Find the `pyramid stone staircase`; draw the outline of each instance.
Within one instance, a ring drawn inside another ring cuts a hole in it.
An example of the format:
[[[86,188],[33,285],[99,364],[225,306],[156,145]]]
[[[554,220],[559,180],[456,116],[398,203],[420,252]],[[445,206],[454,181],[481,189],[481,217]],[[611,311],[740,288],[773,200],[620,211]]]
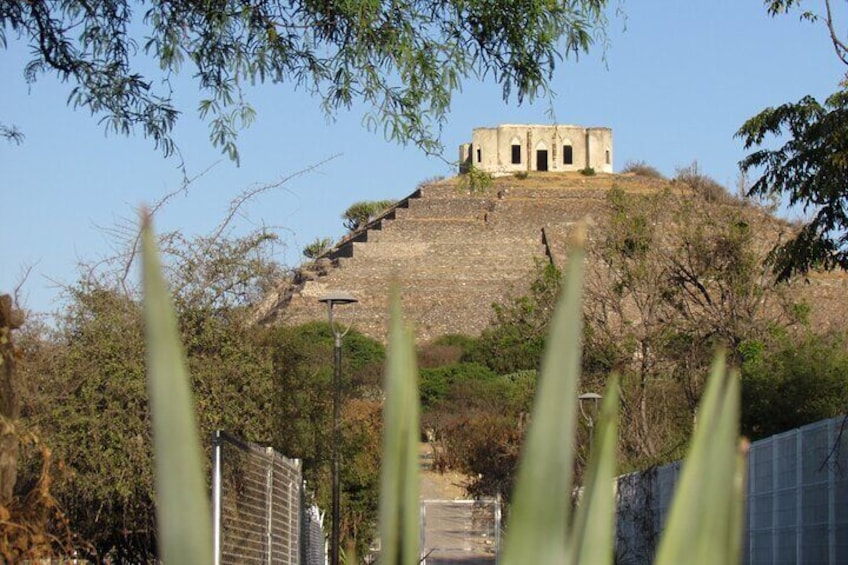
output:
[[[491,304],[526,292],[537,261],[561,260],[565,240],[573,224],[602,207],[608,189],[612,186],[613,174],[589,179],[573,173],[545,174],[519,179],[512,177],[496,179],[493,186],[477,194],[461,187],[455,178],[423,186],[358,232],[348,237],[313,265],[301,270],[300,281],[281,289],[260,308],[260,322],[293,324],[326,319],[326,307],[317,300],[330,291],[350,291],[360,302],[339,313],[363,333],[383,341],[386,335],[389,294],[394,285],[399,289],[406,319],[413,321],[417,341],[425,342],[442,335],[458,333],[476,335],[490,322]]]

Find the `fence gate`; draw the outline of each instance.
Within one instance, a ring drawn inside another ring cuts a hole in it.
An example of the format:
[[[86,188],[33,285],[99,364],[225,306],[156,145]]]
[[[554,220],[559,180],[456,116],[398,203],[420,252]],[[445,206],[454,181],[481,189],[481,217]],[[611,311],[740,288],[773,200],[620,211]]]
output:
[[[424,500],[421,504],[421,534],[422,562],[426,565],[495,565],[498,561],[501,532],[501,503],[498,497],[474,500]]]
[[[314,542],[324,539],[320,515],[314,507],[306,509],[300,460],[287,458],[270,449],[242,441],[222,431],[216,431],[213,440],[213,501],[215,565],[237,564],[276,565],[323,565],[324,544]]]

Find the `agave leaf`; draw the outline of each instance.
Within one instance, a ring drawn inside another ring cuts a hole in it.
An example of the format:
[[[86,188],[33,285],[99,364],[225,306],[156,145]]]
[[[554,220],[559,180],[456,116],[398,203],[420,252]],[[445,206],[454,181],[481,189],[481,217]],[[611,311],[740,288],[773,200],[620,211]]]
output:
[[[598,419],[598,432],[594,440],[584,481],[584,488],[573,524],[570,549],[572,557],[569,562],[577,564],[581,563],[593,565],[612,563],[614,548],[615,517],[616,511],[614,481],[616,470],[616,459],[618,427],[619,393],[618,375],[613,375],[610,379],[603,399]]]
[[[503,561],[504,565],[557,564],[565,562],[567,552],[566,529],[570,504],[575,424],[577,382],[579,378],[582,330],[581,296],[583,281],[585,250],[585,226],[580,226],[570,248],[564,290],[555,310],[531,420],[518,473],[505,544]]]
[[[171,306],[170,295],[162,275],[158,253],[149,217],[144,217],[142,231],[142,248],[145,336],[147,347],[147,377],[152,419],[154,446],[157,521],[160,558],[164,563],[207,564],[212,563],[211,515],[205,484],[198,431],[183,351],[179,339],[175,314]]]
[[[419,542],[418,455],[417,450],[419,429],[418,416],[419,405],[416,362],[412,337],[403,326],[399,295],[396,290],[392,294],[389,339],[386,366],[384,416],[384,439],[381,475],[380,522],[381,555],[380,562],[384,565],[416,565],[419,560]]]
[[[656,565],[687,564],[738,563],[741,556],[739,552],[740,532],[735,531],[742,526],[740,491],[739,485],[740,461],[738,453],[739,385],[736,375],[729,375],[726,370],[724,356],[718,354],[699,409],[699,417],[688,456],[684,465],[657,555]]]
[[[734,479],[732,516],[729,524],[730,532],[729,548],[732,556],[737,556],[741,559],[743,548],[743,536],[745,529],[745,506],[747,475],[747,465],[750,443],[746,438],[742,438],[739,443],[739,447],[737,451],[737,461]],[[738,379],[738,375],[734,373],[734,378]]]

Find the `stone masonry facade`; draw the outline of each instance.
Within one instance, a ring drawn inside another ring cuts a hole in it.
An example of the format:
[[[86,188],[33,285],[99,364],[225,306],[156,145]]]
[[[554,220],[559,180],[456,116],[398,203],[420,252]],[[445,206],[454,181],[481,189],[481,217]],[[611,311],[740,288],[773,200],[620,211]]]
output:
[[[472,141],[460,146],[460,169],[465,170],[472,166],[476,169],[496,175],[504,175],[519,172],[574,172],[590,168],[599,173],[613,173],[613,144],[612,129],[603,127],[588,127],[572,125],[522,125],[504,124],[496,127],[475,128],[472,133]]]

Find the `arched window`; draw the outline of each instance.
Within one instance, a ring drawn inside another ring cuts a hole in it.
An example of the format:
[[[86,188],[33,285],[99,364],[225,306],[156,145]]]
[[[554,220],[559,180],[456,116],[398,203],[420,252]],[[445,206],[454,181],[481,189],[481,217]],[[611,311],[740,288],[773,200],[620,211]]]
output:
[[[611,165],[611,154],[609,149],[606,149],[605,152],[605,164],[609,165],[610,163]]]
[[[516,137],[514,137],[511,142],[511,164],[521,164],[522,161],[521,156],[521,145],[520,140]]]
[[[568,165],[573,165],[573,148],[571,144],[563,144],[563,164]]]
[[[541,141],[536,145],[536,171],[549,171],[548,160],[548,150],[546,144]]]

